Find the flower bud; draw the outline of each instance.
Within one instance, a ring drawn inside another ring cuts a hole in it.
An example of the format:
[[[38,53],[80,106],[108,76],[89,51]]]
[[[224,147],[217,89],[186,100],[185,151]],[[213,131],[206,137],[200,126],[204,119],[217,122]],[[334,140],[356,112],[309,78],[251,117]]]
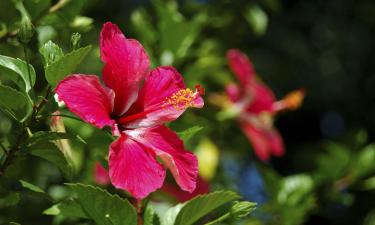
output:
[[[28,18],[21,21],[21,27],[18,34],[18,38],[21,43],[26,44],[30,41],[34,34],[35,30],[33,25],[29,19]]]
[[[247,201],[243,201],[241,202],[237,202],[231,207],[230,212],[231,216],[235,219],[238,220],[246,216],[250,213],[255,209],[257,204],[252,202]]]
[[[81,34],[79,33],[73,33],[71,37],[71,43],[72,49],[73,51],[79,48],[81,43]]]

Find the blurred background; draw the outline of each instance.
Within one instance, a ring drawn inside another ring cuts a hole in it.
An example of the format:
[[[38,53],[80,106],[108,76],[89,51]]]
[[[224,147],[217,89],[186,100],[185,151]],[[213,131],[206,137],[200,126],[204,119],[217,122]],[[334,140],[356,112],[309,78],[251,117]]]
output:
[[[200,131],[186,141],[187,147],[198,155],[200,162],[200,174],[204,182],[202,191],[224,189],[236,190],[247,200],[258,202],[258,208],[253,215],[238,224],[281,224],[285,225],[310,224],[352,224],[375,225],[375,219],[375,112],[375,41],[375,2],[371,0],[235,0],[187,0],[175,1],[77,0],[67,1],[56,17],[41,17],[44,8],[58,1],[25,0],[25,6],[39,23],[30,48],[31,61],[40,74],[44,69],[37,49],[50,39],[68,51],[70,47],[70,37],[73,32],[80,32],[82,36],[81,46],[92,44],[93,48],[77,72],[92,74],[101,74],[102,65],[99,58],[98,38],[102,24],[107,21],[117,23],[127,37],[139,40],[145,47],[152,60],[153,67],[160,65],[173,65],[183,74],[186,84],[192,88],[198,83],[206,89],[205,106],[202,110],[189,110],[178,120],[168,125],[176,131],[181,132],[189,128]],[[279,114],[275,119],[275,125],[284,139],[286,151],[285,156],[274,158],[266,163],[256,158],[249,142],[234,118],[222,120],[217,114],[224,109],[207,100],[214,94],[224,94],[227,83],[238,82],[229,68],[225,55],[230,48],[238,48],[250,57],[260,79],[272,89],[278,99],[295,89],[304,88],[306,92],[305,100],[299,110]],[[104,165],[110,139],[101,131],[74,119],[63,118],[67,131],[80,135],[87,144],[76,141],[71,142],[74,165],[78,172],[75,181],[94,183],[93,172],[94,164],[99,161]],[[65,179],[56,168],[37,159],[31,159],[15,165],[12,175],[35,183],[47,190],[56,199],[65,198],[67,192],[62,185]],[[5,203],[0,200],[0,222],[13,218],[23,224],[79,224],[73,221],[41,214],[49,205],[49,201],[27,196],[17,206],[1,208]],[[0,40],[20,17],[10,0],[0,0]],[[0,54],[22,58],[22,49],[11,40],[0,44]],[[180,199],[170,186],[152,196],[156,200],[167,199],[172,203]],[[7,138],[14,127],[10,120],[1,114],[0,121],[1,138]],[[46,81],[40,75],[36,84],[42,90]],[[21,188],[15,185],[14,190]]]

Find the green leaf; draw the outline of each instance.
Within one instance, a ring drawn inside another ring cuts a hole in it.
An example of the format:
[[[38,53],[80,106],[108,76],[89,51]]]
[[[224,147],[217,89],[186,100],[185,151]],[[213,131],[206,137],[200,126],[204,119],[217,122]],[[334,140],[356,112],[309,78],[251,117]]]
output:
[[[313,190],[314,184],[314,183],[311,177],[305,174],[297,174],[299,175],[294,175],[284,178],[281,184],[280,190],[277,196],[278,203],[281,205],[296,205],[300,202]]]
[[[359,153],[355,166],[352,171],[355,177],[358,178],[364,177],[370,174],[374,171],[375,171],[375,144],[370,144],[372,145],[369,145],[359,152]]]
[[[104,225],[137,225],[137,214],[135,208],[125,199],[121,199],[118,195],[114,195],[110,194],[106,191],[100,188],[89,185],[79,184],[67,184],[72,190],[76,196],[75,200],[79,203],[83,210],[90,219],[94,220],[97,224]]]
[[[35,133],[34,132],[33,136],[28,139],[28,143],[31,145],[35,145],[33,144],[44,142],[57,140],[64,139],[76,139],[80,141],[85,144],[86,143],[82,138],[77,135],[75,135],[68,133],[60,132],[44,131],[40,131]]]
[[[187,129],[183,131],[177,133],[180,138],[185,142],[186,142],[200,131],[204,128],[200,126],[194,126],[192,127]]]
[[[268,17],[266,13],[257,5],[251,5],[253,6],[249,7],[245,13],[245,17],[250,26],[255,34],[259,36],[263,35],[267,29],[268,21]]]
[[[72,165],[66,157],[58,148],[54,143],[50,142],[43,142],[45,143],[40,143],[29,146],[29,148],[30,154],[46,160],[50,162],[59,168],[63,173],[66,178],[70,180],[73,175],[74,171],[74,169]]]
[[[219,207],[229,202],[240,198],[236,193],[229,191],[218,191],[205,195],[199,196],[185,203],[179,212],[173,225],[190,225],[195,223],[201,218]]]
[[[160,219],[161,225],[174,225],[176,220],[176,218],[179,213],[184,205],[185,204],[178,204],[175,206],[170,208],[162,215],[160,215]]]
[[[151,204],[147,204],[147,205],[143,214],[143,225],[154,225],[155,211],[152,205]]]
[[[72,199],[68,199],[61,202],[47,209],[43,212],[43,214],[48,215],[52,215],[56,216],[57,215],[61,215],[65,217],[72,217],[88,219],[89,218],[83,210],[81,206],[77,201]]]
[[[17,205],[20,199],[19,193],[13,192],[12,192],[10,193],[5,196],[0,198],[0,208],[2,208],[16,205],[16,203]]]
[[[32,113],[32,106],[30,101],[28,97],[24,94],[10,87],[6,86],[0,84],[0,106],[1,110],[16,120],[22,122]]]
[[[41,15],[42,13],[50,7],[51,1],[52,0],[27,0],[29,1],[24,1],[24,5],[30,15],[30,17],[34,19]]]
[[[30,183],[23,180],[19,180],[22,186],[23,187],[31,191],[38,193],[47,194],[44,190],[39,187],[35,185]]]
[[[0,68],[2,68],[4,73],[7,77],[8,78],[17,84],[20,88],[26,92],[27,92],[34,86],[36,77],[35,71],[33,67],[31,65],[20,59],[16,59],[9,57],[1,55],[0,56]],[[30,71],[30,76],[29,74]]]
[[[57,45],[51,41],[49,41],[43,45],[40,49],[39,51],[43,57],[44,66],[48,66],[54,62],[60,60],[64,55],[64,54],[61,48]]]
[[[78,65],[80,65],[83,60],[91,49],[91,46],[86,46],[86,47],[78,49],[67,54],[63,57],[57,61],[54,62],[45,68],[45,75],[48,82],[51,86],[55,87],[59,81],[60,81],[73,72],[74,72]]]

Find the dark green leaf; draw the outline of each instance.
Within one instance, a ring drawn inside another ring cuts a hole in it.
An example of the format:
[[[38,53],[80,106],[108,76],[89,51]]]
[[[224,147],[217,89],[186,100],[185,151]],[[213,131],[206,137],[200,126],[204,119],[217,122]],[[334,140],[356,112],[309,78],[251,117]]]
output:
[[[19,202],[20,198],[19,194],[15,192],[12,192],[3,197],[0,197],[0,208],[2,208],[16,205]]]
[[[102,189],[90,185],[76,184],[67,184],[73,191],[76,195],[76,200],[81,206],[86,215],[93,220],[98,224],[103,225],[137,225],[137,214],[135,209],[126,199],[122,199],[117,195],[113,195]]]
[[[4,75],[11,80],[17,84],[20,88],[26,92],[27,92],[34,86],[36,77],[35,71],[33,67],[29,64],[22,60],[0,55],[0,67],[3,68]]]
[[[39,51],[43,57],[44,61],[43,59],[44,65],[45,67],[56,61],[60,60],[64,55],[64,54],[61,48],[57,45],[51,41],[49,41],[43,45],[40,49]]]
[[[190,225],[195,223],[201,218],[214,210],[228,202],[233,201],[240,197],[235,193],[230,191],[218,191],[209,194],[197,197],[185,203],[179,212],[173,225]]]
[[[80,204],[75,200],[69,199],[70,200],[65,200],[47,209],[43,212],[43,214],[48,215],[61,215],[65,217],[70,217],[83,218],[87,219],[89,218],[83,210]]]
[[[28,97],[24,94],[10,87],[6,86],[0,84],[0,107],[2,111],[3,111],[16,120],[22,122],[31,114],[32,110],[32,106],[30,101]]]
[[[29,150],[32,155],[42,158],[50,162],[59,168],[63,173],[66,178],[71,179],[72,175],[73,175],[74,169],[72,165],[62,152],[61,152],[55,144],[51,142],[45,142],[43,143],[39,143],[29,146]]]
[[[31,145],[35,145],[33,144],[44,142],[57,140],[64,139],[76,139],[84,143],[85,143],[84,140],[77,135],[75,135],[68,133],[60,132],[44,131],[41,131],[34,133],[32,137],[29,138],[28,143]]]
[[[57,83],[73,72],[74,72],[78,65],[80,65],[83,60],[91,49],[91,46],[86,46],[86,47],[78,49],[67,54],[59,60],[54,62],[45,68],[45,72],[46,78],[49,83],[53,87],[57,85]]]
[[[42,14],[46,9],[47,11],[51,3],[51,0],[26,0],[28,1],[24,1],[24,3],[25,7],[30,15],[31,18],[36,18]]]

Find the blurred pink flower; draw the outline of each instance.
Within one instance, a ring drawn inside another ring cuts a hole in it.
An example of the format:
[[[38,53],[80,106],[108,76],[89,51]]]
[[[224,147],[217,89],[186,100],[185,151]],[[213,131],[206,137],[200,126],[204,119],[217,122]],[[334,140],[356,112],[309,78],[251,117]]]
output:
[[[97,184],[105,186],[109,184],[110,184],[110,178],[108,174],[108,172],[99,162],[95,162],[94,167],[94,172],[93,174],[94,182]]]
[[[299,107],[304,97],[304,90],[298,90],[287,95],[284,99],[277,101],[272,91],[264,84],[256,78],[256,74],[252,63],[246,55],[236,49],[232,49],[227,52],[227,58],[231,69],[239,81],[239,85],[233,84],[229,84],[226,88],[227,95],[232,103],[234,103],[235,110],[238,111],[238,120],[243,131],[253,146],[255,153],[260,160],[267,161],[271,155],[276,156],[282,156],[285,150],[282,138],[278,131],[273,127],[273,117],[279,112],[286,109],[295,109]]]
[[[85,121],[99,128],[106,126],[112,127],[112,134],[120,137],[110,145],[109,154],[109,174],[112,184],[116,187],[129,191],[135,198],[140,199],[144,198],[150,193],[161,187],[165,178],[165,169],[156,159],[157,155],[171,171],[176,181],[183,190],[191,192],[195,189],[198,170],[197,157],[185,150],[183,143],[174,132],[161,124],[177,119],[188,107],[203,107],[204,103],[199,90],[192,90],[186,87],[183,81],[183,77],[172,67],[158,67],[150,71],[150,65],[149,58],[142,45],[134,39],[127,39],[116,25],[108,22],[104,24],[100,38],[101,58],[104,64],[102,79],[105,85],[101,84],[98,76],[78,74],[70,75],[58,84],[56,91],[60,100],[64,101],[67,107]]]
[[[196,187],[194,191],[190,193],[182,190],[176,187],[176,185],[168,183],[165,183],[161,190],[162,191],[172,196],[179,202],[184,202],[189,200],[199,195],[207,194],[210,190],[210,184],[200,176],[198,176]]]

